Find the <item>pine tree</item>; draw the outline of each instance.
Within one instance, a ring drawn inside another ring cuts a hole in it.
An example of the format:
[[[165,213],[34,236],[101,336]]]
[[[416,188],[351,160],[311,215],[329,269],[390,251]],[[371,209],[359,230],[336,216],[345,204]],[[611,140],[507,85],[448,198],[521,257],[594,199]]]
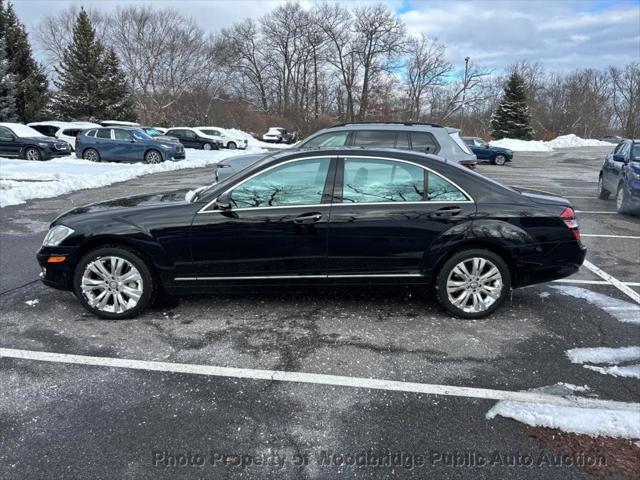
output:
[[[6,47],[6,54],[8,61],[8,72],[14,76],[16,88],[16,97],[15,104],[18,120],[25,122],[39,119],[48,99],[48,81],[43,67],[34,60],[25,27],[18,19],[11,3],[5,7],[2,0],[0,0],[0,36],[5,37]]]
[[[529,140],[533,137],[534,131],[530,125],[530,116],[527,104],[525,85],[523,79],[517,73],[513,73],[509,78],[504,88],[503,96],[491,119],[492,135],[493,139],[509,138]]]
[[[52,108],[57,114],[66,119],[83,120],[96,120],[103,117],[106,107],[102,91],[105,75],[104,48],[97,38],[89,17],[85,10],[81,7],[73,31],[73,38],[70,44],[65,48],[61,65],[55,68],[58,78],[54,82],[58,90],[54,97]]]
[[[6,42],[5,38],[0,36],[0,121],[7,122],[13,122],[17,121],[16,108],[16,88],[14,76],[13,74],[9,73],[9,63],[6,54]]]
[[[125,75],[120,68],[118,58],[114,50],[111,48],[107,50],[104,60],[105,75],[102,84],[102,95],[105,106],[105,110],[104,114],[105,118],[120,120],[135,120],[133,100]]]

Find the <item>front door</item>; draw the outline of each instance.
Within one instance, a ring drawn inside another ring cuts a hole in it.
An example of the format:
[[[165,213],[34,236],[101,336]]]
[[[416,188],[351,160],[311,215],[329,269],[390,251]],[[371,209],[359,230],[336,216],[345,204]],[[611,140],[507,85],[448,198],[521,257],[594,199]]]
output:
[[[215,282],[224,279],[261,280],[304,276],[312,278],[327,276],[327,232],[331,208],[329,191],[332,187],[336,161],[326,157],[317,157],[290,161],[270,167],[236,185],[217,198],[229,208],[220,209],[212,205],[197,214],[192,225],[192,255],[197,268],[198,280]]]
[[[356,157],[349,157],[339,160],[336,181],[336,199],[332,208],[329,237],[328,256],[329,275],[340,277],[396,276],[425,274],[430,262],[427,256],[436,254],[443,232],[470,219],[476,212],[475,203],[463,191],[441,176],[417,164],[391,159]]]
[[[17,138],[11,130],[5,127],[0,126],[0,155],[14,157],[19,155],[23,144]]]

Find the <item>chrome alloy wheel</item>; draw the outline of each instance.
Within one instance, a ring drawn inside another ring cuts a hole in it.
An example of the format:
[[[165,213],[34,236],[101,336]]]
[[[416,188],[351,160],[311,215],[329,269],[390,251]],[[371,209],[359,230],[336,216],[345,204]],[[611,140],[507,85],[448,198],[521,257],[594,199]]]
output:
[[[146,163],[151,164],[156,164],[161,163],[162,158],[159,153],[153,150],[152,150],[148,152],[147,153],[145,157]]]
[[[123,313],[135,307],[143,294],[143,282],[141,274],[133,264],[124,258],[112,256],[98,258],[89,263],[84,270],[81,282],[81,290],[87,301],[92,307],[100,311],[112,313]]]
[[[84,153],[83,158],[89,161],[94,162],[98,162],[99,158],[97,151],[93,149],[89,149],[85,152]]]
[[[29,160],[33,161],[37,161],[41,160],[41,156],[38,150],[34,148],[28,148],[26,152],[26,159]]]
[[[446,286],[449,301],[456,307],[467,313],[481,312],[487,310],[500,298],[503,286],[502,276],[499,269],[489,260],[479,257],[472,257],[464,260],[456,265],[451,271],[447,279]]]

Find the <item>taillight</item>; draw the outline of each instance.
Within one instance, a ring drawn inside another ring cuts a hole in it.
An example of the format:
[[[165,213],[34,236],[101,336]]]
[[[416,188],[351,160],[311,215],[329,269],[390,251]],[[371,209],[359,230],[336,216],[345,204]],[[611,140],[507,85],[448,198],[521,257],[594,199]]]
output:
[[[579,227],[573,208],[568,207],[563,210],[560,217],[568,228],[572,230],[573,237],[577,240],[580,238],[580,234]]]

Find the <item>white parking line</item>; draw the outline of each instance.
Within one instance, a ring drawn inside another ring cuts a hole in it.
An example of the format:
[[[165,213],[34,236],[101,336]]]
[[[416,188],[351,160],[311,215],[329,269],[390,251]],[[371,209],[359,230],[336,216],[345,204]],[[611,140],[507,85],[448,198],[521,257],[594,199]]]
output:
[[[569,279],[560,279],[552,281],[558,283],[573,283],[578,284],[599,285],[611,285],[611,282],[604,280],[593,280],[573,279],[567,278]],[[636,287],[640,286],[640,282],[620,282],[625,285],[631,287]]]
[[[0,348],[0,357],[58,363],[152,371],[272,381],[290,382],[403,392],[494,400],[507,400],[519,402],[529,402],[585,408],[599,408],[613,410],[640,411],[640,404],[569,396],[564,397],[532,392],[518,392],[489,389],[395,381],[367,378],[271,370],[264,370],[152,361],[89,356],[36,351]]]
[[[615,211],[591,211],[579,210],[575,210],[575,213],[586,214],[616,214],[617,216],[617,212]]]
[[[607,273],[587,260],[584,260],[583,265],[597,275],[610,283],[631,298],[640,305],[640,294],[639,294],[617,279],[611,275]]]
[[[614,238],[635,239],[640,239],[640,236],[624,235],[620,235],[598,234],[587,234],[581,233],[581,237],[585,237],[604,238]]]

